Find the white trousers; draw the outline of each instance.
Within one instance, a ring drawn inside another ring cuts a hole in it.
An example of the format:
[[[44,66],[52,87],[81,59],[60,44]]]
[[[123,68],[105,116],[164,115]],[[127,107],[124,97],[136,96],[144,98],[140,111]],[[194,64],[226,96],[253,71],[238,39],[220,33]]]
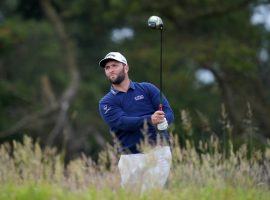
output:
[[[166,182],[169,175],[172,157],[171,152],[169,146],[158,146],[146,153],[134,154],[125,155],[121,155],[118,165],[121,177],[121,186],[126,189],[139,191],[143,192],[149,189],[159,188],[159,189],[163,188]]]

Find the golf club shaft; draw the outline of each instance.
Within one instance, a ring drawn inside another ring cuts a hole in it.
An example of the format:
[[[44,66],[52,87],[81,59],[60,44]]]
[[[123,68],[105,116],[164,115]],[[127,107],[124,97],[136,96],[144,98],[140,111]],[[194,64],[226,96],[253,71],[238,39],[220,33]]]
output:
[[[163,100],[162,96],[163,86],[162,79],[163,79],[162,75],[163,71],[163,58],[162,60],[163,54],[162,56],[163,52],[162,53],[163,46],[162,48],[163,42],[163,28],[161,28],[160,31],[160,101],[159,110],[161,110],[162,112],[163,108]]]

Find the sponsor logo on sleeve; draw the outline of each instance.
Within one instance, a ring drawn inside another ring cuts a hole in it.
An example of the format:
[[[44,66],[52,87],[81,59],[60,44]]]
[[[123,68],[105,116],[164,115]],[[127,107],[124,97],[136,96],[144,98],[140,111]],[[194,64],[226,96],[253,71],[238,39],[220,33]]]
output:
[[[103,110],[104,108],[104,114],[108,114],[106,113],[112,108],[107,106],[108,105],[104,105]]]

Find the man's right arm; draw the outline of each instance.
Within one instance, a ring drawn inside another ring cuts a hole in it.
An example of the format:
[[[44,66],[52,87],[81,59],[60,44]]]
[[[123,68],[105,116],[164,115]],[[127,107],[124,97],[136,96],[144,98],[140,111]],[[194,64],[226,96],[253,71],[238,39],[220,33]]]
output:
[[[131,131],[142,128],[145,120],[147,121],[151,121],[151,115],[148,115],[140,117],[133,117],[127,116],[123,110],[118,106],[111,102],[107,102],[103,100],[104,101],[100,101],[99,106],[99,110],[100,114],[103,119],[110,127],[112,129],[122,130],[127,131]]]

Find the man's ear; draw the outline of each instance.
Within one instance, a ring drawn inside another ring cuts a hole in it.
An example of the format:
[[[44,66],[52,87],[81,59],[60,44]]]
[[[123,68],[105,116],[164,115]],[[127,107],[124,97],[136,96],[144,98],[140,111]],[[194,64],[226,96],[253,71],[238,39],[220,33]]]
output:
[[[125,72],[127,73],[129,70],[129,66],[128,65],[124,65]]]

